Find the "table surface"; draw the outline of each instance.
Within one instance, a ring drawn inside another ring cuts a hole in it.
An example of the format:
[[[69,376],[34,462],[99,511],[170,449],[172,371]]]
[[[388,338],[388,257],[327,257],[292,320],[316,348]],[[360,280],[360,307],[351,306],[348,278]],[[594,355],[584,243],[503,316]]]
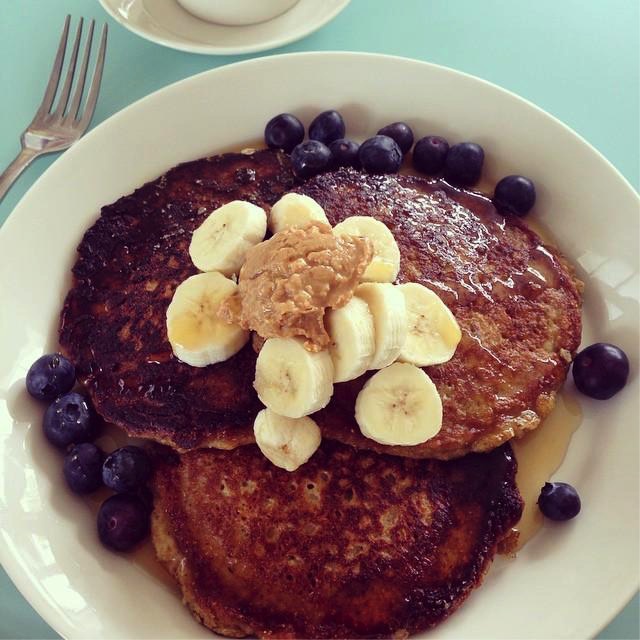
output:
[[[637,189],[640,182],[640,3],[636,0],[403,0],[392,4],[385,0],[353,0],[345,10],[325,27],[297,43],[256,55],[315,50],[350,50],[395,54],[445,65],[489,80],[527,98],[569,125],[604,154]],[[0,86],[5,87],[0,123],[0,168],[8,164],[19,151],[19,136],[39,104],[65,14],[109,21],[109,46],[99,103],[93,121],[93,126],[150,92],[193,74],[252,56],[203,56],[170,50],[140,38],[108,18],[96,0],[0,0]],[[58,638],[19,594],[4,572],[0,571],[0,638]],[[21,197],[59,154],[54,154],[34,161],[0,204],[0,223],[4,222]],[[640,637],[637,595],[598,638],[636,639]]]

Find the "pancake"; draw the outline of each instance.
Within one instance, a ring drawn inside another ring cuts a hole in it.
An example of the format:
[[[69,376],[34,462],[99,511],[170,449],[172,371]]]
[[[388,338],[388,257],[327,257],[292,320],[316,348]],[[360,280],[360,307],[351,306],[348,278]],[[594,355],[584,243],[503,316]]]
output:
[[[500,216],[486,197],[453,188],[440,181],[406,176],[369,176],[354,170],[341,170],[309,180],[295,188],[319,201],[333,224],[350,215],[371,215],[383,221],[392,230],[402,253],[398,282],[415,281],[434,289],[451,309],[461,326],[463,339],[449,363],[425,368],[443,398],[443,428],[435,438],[415,447],[385,447],[361,436],[354,418],[355,397],[371,373],[349,383],[337,384],[329,407],[314,415],[325,436],[358,447],[405,456],[450,459],[474,451],[486,451],[537,426],[553,407],[555,393],[564,381],[572,356],[580,343],[580,285],[566,261],[514,216]],[[230,448],[253,441],[252,423],[261,405],[252,387],[256,356],[250,344],[229,360],[200,370],[183,364],[174,358],[166,336],[165,313],[177,284],[195,271],[187,251],[191,233],[213,208],[239,197],[267,207],[294,186],[287,156],[271,151],[260,151],[252,155],[230,154],[183,165],[102,210],[102,216],[83,238],[74,270],[75,280],[62,312],[60,342],[76,366],[100,414],[134,436],[150,438],[184,451],[203,446]]]
[[[519,518],[523,505],[515,484],[516,463],[508,444],[487,454],[473,454],[454,461],[419,460],[366,452],[326,440],[309,462],[291,474],[272,465],[253,444],[230,452],[204,448],[179,455],[165,448],[157,453],[152,486],[155,498],[151,532],[158,557],[181,586],[184,600],[197,619],[212,630],[230,636],[330,638],[403,637],[433,627],[451,614],[482,580],[499,545]]]
[[[454,314],[462,330],[462,338],[451,361],[424,369],[436,385],[444,406],[442,431],[422,445],[406,447],[380,445],[362,436],[354,417],[355,399],[372,372],[353,381],[336,385],[330,405],[314,416],[325,436],[362,448],[405,456],[450,459],[471,452],[487,451],[514,437],[536,428],[554,407],[556,391],[562,386],[581,337],[581,282],[576,279],[570,263],[515,216],[502,216],[484,195],[454,188],[443,181],[407,176],[371,176],[351,170],[320,175],[297,189],[322,204],[332,225],[352,215],[370,215],[387,224],[400,248],[401,264],[398,282],[417,282],[435,291]]]
[[[132,193],[105,207],[96,223],[86,232],[78,248],[78,258],[73,268],[74,285],[68,294],[61,315],[60,344],[76,366],[78,377],[89,392],[96,409],[106,420],[124,429],[131,436],[144,437],[185,449],[203,445],[230,448],[253,441],[252,423],[262,406],[252,387],[256,356],[250,344],[223,364],[198,369],[181,363],[173,356],[166,332],[165,312],[179,283],[197,272],[188,254],[191,235],[212,210],[237,198],[266,208],[294,186],[288,155],[265,150],[250,154],[226,154],[183,164]]]

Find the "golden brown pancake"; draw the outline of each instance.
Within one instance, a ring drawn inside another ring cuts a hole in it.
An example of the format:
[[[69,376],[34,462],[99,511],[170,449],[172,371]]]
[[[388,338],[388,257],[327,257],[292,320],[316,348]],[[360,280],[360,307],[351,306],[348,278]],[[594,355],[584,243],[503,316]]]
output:
[[[332,225],[352,215],[370,215],[387,224],[400,247],[401,265],[398,282],[418,282],[435,291],[452,311],[462,330],[462,339],[452,359],[445,364],[423,368],[438,388],[443,404],[443,426],[438,435],[423,444],[411,447],[380,445],[364,437],[356,424],[353,409],[358,392],[373,372],[351,382],[336,385],[329,407],[314,415],[324,435],[358,447],[405,456],[449,459],[473,451],[488,451],[515,436],[537,427],[554,406],[556,392],[562,385],[581,336],[581,283],[576,279],[572,268],[556,249],[546,244],[516,216],[502,216],[485,196],[455,188],[442,181],[406,176],[371,176],[351,170],[321,175],[296,189],[321,203]]]
[[[205,445],[226,448],[253,441],[252,423],[261,406],[252,386],[256,356],[250,344],[225,363],[204,368],[191,367],[175,359],[167,338],[165,314],[177,285],[196,272],[188,253],[191,235],[212,210],[235,199],[248,200],[259,206],[269,206],[294,186],[288,156],[273,151],[259,151],[253,154],[227,154],[180,165],[165,175],[105,207],[96,223],[87,231],[78,249],[78,259],[73,269],[74,281],[61,315],[60,344],[70,356],[100,415],[134,436],[145,437],[184,449]]]
[[[348,383],[337,384],[329,407],[314,415],[325,436],[359,447],[405,456],[447,459],[494,448],[510,438],[536,427],[553,406],[555,394],[564,379],[581,334],[579,285],[565,260],[514,216],[501,216],[486,197],[453,188],[440,181],[406,176],[370,176],[354,170],[341,170],[316,177],[296,187],[319,202],[333,224],[351,215],[371,215],[383,221],[392,231],[401,250],[400,282],[416,281],[436,290],[455,315],[464,335],[454,357],[446,364],[424,368],[442,396],[444,414],[442,430],[436,437],[416,447],[387,447],[362,437],[354,418],[355,397],[370,374]],[[261,406],[252,386],[256,355],[250,344],[228,361],[200,369],[183,364],[173,356],[166,334],[165,313],[177,284],[195,272],[187,251],[191,234],[211,210],[234,199],[246,199],[267,208],[294,185],[288,158],[273,151],[260,151],[252,155],[228,154],[179,166],[158,179],[103,209],[100,219],[85,234],[74,269],[75,281],[62,313],[60,342],[76,365],[100,414],[134,436],[147,437],[183,450],[206,446],[229,448],[253,441],[252,423]]]
[[[310,461],[291,474],[272,465],[254,445],[240,447],[231,452],[212,449],[195,450],[179,456],[166,448],[157,453],[152,485],[155,498],[151,529],[157,554],[180,585],[185,603],[204,625],[223,635],[289,638],[357,638],[402,637],[430,628],[449,616],[481,581],[501,541],[521,516],[522,502],[515,484],[516,463],[508,444],[487,454],[472,454],[454,461],[419,460],[359,451],[336,442],[325,441]]]

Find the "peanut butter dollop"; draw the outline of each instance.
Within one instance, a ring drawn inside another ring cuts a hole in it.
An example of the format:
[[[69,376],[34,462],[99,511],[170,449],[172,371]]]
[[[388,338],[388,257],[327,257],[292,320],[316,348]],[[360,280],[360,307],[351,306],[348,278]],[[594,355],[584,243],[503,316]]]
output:
[[[302,228],[290,228],[277,233],[271,238],[249,249],[240,272],[237,292],[221,304],[217,315],[228,323],[238,324],[246,330],[252,330],[264,338],[297,336],[306,338],[305,347],[311,351],[319,351],[329,346],[330,338],[325,329],[323,320],[326,309],[341,307],[351,299],[363,273],[373,257],[373,248],[369,239],[353,236],[334,236],[331,227],[323,223],[313,222]]]

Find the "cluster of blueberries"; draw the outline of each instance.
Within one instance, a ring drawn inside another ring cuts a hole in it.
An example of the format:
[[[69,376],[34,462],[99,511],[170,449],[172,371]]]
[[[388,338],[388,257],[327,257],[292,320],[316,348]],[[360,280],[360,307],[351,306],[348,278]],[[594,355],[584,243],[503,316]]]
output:
[[[104,485],[116,493],[103,502],[97,515],[97,529],[100,540],[108,548],[119,551],[129,550],[142,540],[149,532],[149,520],[152,509],[152,497],[146,483],[151,474],[151,463],[146,453],[137,446],[126,446],[115,450],[107,455],[93,442],[99,435],[102,423],[86,397],[72,390],[76,382],[75,366],[61,354],[47,354],[36,360],[27,373],[26,386],[29,393],[36,399],[50,403],[44,414],[43,427],[44,433],[49,442],[65,452],[63,474],[70,489],[77,494],[87,494],[95,491]]]
[[[316,116],[309,126],[308,140],[304,141],[305,131],[304,126],[296,116],[288,113],[279,114],[271,119],[265,127],[265,142],[270,148],[281,149],[290,154],[293,170],[298,178],[307,179],[325,170],[346,167],[362,168],[369,173],[387,174],[398,172],[405,156],[413,147],[412,159],[413,167],[420,172],[429,175],[442,175],[447,182],[457,187],[469,187],[477,183],[480,178],[484,161],[484,149],[474,142],[462,142],[451,146],[442,136],[432,135],[421,138],[414,144],[413,130],[405,122],[395,122],[380,129],[376,135],[359,144],[345,137],[346,129],[344,120],[340,113],[334,110],[327,110]],[[510,175],[500,180],[494,189],[493,202],[500,211],[522,216],[529,212],[535,204],[536,194],[534,183],[524,176]]]

